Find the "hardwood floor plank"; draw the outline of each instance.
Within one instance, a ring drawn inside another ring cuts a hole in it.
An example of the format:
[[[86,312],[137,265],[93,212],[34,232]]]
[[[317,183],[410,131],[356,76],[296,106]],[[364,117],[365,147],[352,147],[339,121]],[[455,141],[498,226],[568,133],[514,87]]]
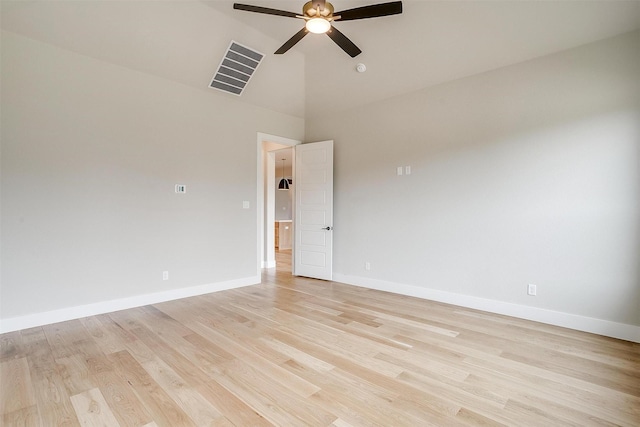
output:
[[[467,408],[461,408],[459,412],[455,415],[457,419],[464,422],[469,425],[477,426],[481,427],[485,426],[490,427],[488,426],[495,427],[502,426],[506,427],[511,424],[505,424],[496,420],[497,419],[490,418],[477,413]]]
[[[181,427],[186,426],[324,426],[347,427],[374,426],[462,426],[610,426],[635,427],[640,426],[640,344],[429,301],[337,283],[290,276],[290,261],[285,261],[284,268],[265,270],[261,284],[111,313],[0,335],[0,422],[4,425],[71,426],[107,423],[111,426]],[[277,253],[279,261],[287,254]]]
[[[495,368],[486,370],[478,366],[465,382],[487,388],[496,387],[514,397],[549,399],[556,403],[577,409],[588,416],[592,416],[598,418],[607,419],[620,425],[625,425],[625,419],[640,418],[640,400],[633,401],[626,399],[621,399],[613,393],[608,393],[603,390],[597,392],[586,390],[578,385],[571,385],[567,384],[559,378],[555,380],[542,378],[538,376],[505,366],[495,365]]]
[[[273,335],[279,340],[287,343],[317,358],[333,365],[345,372],[349,372],[357,376],[368,383],[372,386],[390,390],[394,390],[394,393],[413,399],[421,399],[430,410],[438,414],[447,415],[454,415],[460,408],[456,405],[441,399],[437,396],[422,392],[414,387],[400,382],[396,379],[385,375],[366,365],[362,365],[340,354],[336,354],[323,346],[313,342],[279,332],[274,332]],[[395,385],[389,388],[390,383]]]
[[[116,368],[112,371],[108,371],[97,373],[92,375],[93,380],[98,386],[104,398],[121,426],[138,426],[146,424],[152,421],[153,417],[138,397],[134,390],[123,375]]]
[[[0,335],[0,362],[8,360],[17,358],[26,357],[23,346],[21,332],[19,331],[15,331]]]
[[[541,358],[534,354],[523,352],[522,353],[510,352],[502,354],[503,358],[521,362],[528,365],[537,367],[564,375],[583,380],[606,387],[615,389],[634,396],[640,397],[640,376],[631,370],[608,367],[596,363],[582,364],[578,358],[572,357],[561,358],[551,357]]]
[[[46,426],[50,425],[61,426],[76,426],[80,425],[75,412],[71,403],[70,396],[64,386],[62,378],[57,373],[50,371],[41,377],[33,380],[34,387],[37,399],[38,411],[42,420],[42,425]]]
[[[194,422],[197,426],[231,425],[221,413],[206,399],[192,388],[168,365],[158,358],[154,360],[144,362],[143,366],[149,374],[173,399],[187,414]]]
[[[183,409],[179,407],[161,386],[153,380],[147,371],[126,351],[120,351],[109,356],[117,365],[127,382],[133,389],[141,402],[153,417],[153,421],[160,426],[165,426],[169,427],[176,426],[196,426]]]
[[[93,316],[85,318],[79,319],[80,322],[91,336],[94,342],[104,354],[109,354],[124,350],[126,349],[124,342],[112,330],[112,328],[106,327],[99,317]],[[107,319],[107,316],[103,316],[102,319]]]
[[[88,391],[75,395],[71,396],[71,401],[77,416],[83,426],[118,426],[120,425],[113,414],[99,389],[95,388]]]
[[[187,341],[180,338],[180,342],[176,342],[173,346],[151,331],[143,327],[135,329],[135,334],[145,346],[148,349],[152,352],[141,357],[136,353],[132,353],[138,362],[143,365],[148,362],[154,362],[158,357],[170,366],[183,378],[191,385],[196,385],[208,379],[208,374],[214,362],[207,360],[205,355],[192,349],[186,347]],[[207,362],[202,363],[203,359]]]
[[[214,380],[211,380],[196,387],[197,390],[233,424],[237,426],[268,427],[274,426],[256,411],[246,403]]]
[[[349,318],[332,315],[321,311],[309,310],[297,304],[289,307],[281,307],[282,310],[301,317],[308,320],[329,326],[333,329],[344,332],[351,335],[355,335],[368,340],[393,347],[404,349],[410,348],[411,346],[380,334],[381,328],[381,324],[369,324],[362,322],[351,320]]]
[[[62,377],[67,392],[71,395],[82,393],[96,387],[90,376],[88,367],[86,362],[82,356],[78,354],[73,354],[66,357],[56,359],[56,366],[58,374]]]
[[[510,400],[504,408],[505,413],[508,414],[509,418],[516,420],[519,425],[526,426],[536,423],[543,425],[563,426],[574,427],[584,427],[583,425],[569,420],[565,418],[560,414],[548,411],[547,408],[534,406],[511,400]]]
[[[343,420],[353,425],[408,426],[457,426],[461,425],[452,418],[458,409],[447,405],[434,409],[439,403],[430,400],[428,395],[419,392],[411,393],[406,390],[399,392],[370,382],[359,375],[337,368],[328,375],[310,369],[293,361],[289,361],[284,365],[293,372],[319,384],[325,394],[318,393],[311,397],[319,404],[334,412]]]
[[[339,419],[336,419],[331,425],[331,426],[336,427],[352,427],[354,426],[350,424],[343,420]]]
[[[65,322],[43,326],[42,329],[47,337],[52,353],[55,358],[60,358],[67,357],[79,351],[79,348],[73,344],[77,341],[86,341],[90,340],[90,336],[78,319]]]
[[[29,365],[30,379],[33,387],[42,426],[76,426],[80,425],[71,402],[69,393],[65,385],[65,381],[59,372],[59,367],[54,358],[53,353],[46,336],[43,328],[32,328],[21,332]],[[74,351],[70,348],[69,355]]]
[[[374,357],[377,359],[383,360],[403,368],[405,372],[410,372],[417,373],[424,376],[429,376],[440,379],[447,379],[460,382],[465,380],[469,375],[469,371],[449,364],[442,363],[436,359],[430,358],[416,352],[404,352],[400,351],[394,352],[386,351],[382,351]]]
[[[273,382],[271,378],[263,374],[246,363],[235,359],[220,366],[220,374],[214,379],[220,384],[245,402],[262,416],[273,424],[278,426],[291,425],[327,425],[333,422],[337,417],[316,405],[310,400],[303,399],[282,385]]]
[[[111,317],[112,314],[102,314],[94,317],[101,323],[105,335],[109,335],[107,341],[113,341],[118,350],[114,351],[103,350],[107,355],[115,352],[125,350],[120,348],[123,344],[125,346],[137,339]],[[102,340],[96,340],[99,346]]]
[[[0,426],[8,427],[37,427],[41,426],[40,417],[38,411],[37,405],[33,405],[28,407],[2,415]]]
[[[0,415],[6,414],[24,409],[33,406],[36,402],[32,384],[30,380],[29,368],[27,358],[21,358],[8,360],[0,363],[0,377],[2,380],[2,385],[0,388]]]
[[[474,410],[481,408],[491,407],[498,411],[503,408],[508,400],[508,398],[497,392],[463,383],[458,384],[454,381],[441,381],[416,373],[405,372],[397,378],[404,383],[409,385],[426,393],[433,394],[460,407],[468,408]]]
[[[568,405],[560,403],[551,397],[546,398],[538,396],[534,396],[523,391],[518,396],[513,398],[510,403],[514,403],[531,408],[545,408],[546,412],[552,414],[557,417],[560,417],[568,423],[574,423],[581,426],[608,426],[625,425],[624,421],[619,422],[614,422],[608,421],[594,414],[595,411],[580,409],[570,403]]]
[[[306,366],[319,372],[327,372],[333,370],[334,366],[319,359],[309,354],[299,350],[282,342],[275,339],[270,339],[260,338],[260,340],[273,349],[288,357],[289,359]]]
[[[241,360],[252,367],[269,376],[274,383],[286,383],[289,389],[301,397],[305,398],[318,391],[318,387],[291,374],[279,367],[277,363],[273,363],[265,358],[261,355],[256,353],[256,347],[248,347],[247,343],[237,342],[229,338],[217,330],[213,330],[199,329],[206,335],[231,351],[235,354],[237,359]],[[238,336],[236,331],[235,336]]]

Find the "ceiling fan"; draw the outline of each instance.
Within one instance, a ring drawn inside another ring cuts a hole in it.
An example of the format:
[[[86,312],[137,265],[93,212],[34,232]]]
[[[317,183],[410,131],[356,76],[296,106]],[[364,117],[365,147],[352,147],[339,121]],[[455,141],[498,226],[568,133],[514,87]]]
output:
[[[332,4],[324,0],[313,0],[304,4],[302,15],[291,12],[257,6],[234,3],[234,9],[252,12],[303,19],[307,22],[303,28],[280,47],[274,54],[284,54],[310,32],[318,34],[326,33],[336,44],[352,57],[359,55],[362,51],[347,37],[332,25],[333,21],[345,21],[379,17],[393,15],[402,13],[402,1],[397,1],[366,6],[351,9],[336,13]]]

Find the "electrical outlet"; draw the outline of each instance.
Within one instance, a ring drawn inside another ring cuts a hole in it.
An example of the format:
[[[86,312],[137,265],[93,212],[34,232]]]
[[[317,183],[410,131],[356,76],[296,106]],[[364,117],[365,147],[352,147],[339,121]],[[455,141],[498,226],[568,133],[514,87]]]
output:
[[[163,276],[162,274],[163,280],[169,280],[169,272],[167,271],[163,271]]]
[[[405,175],[410,175],[411,173],[411,166],[405,166]]]
[[[528,284],[527,290],[527,294],[531,296],[536,296],[537,292],[537,286],[534,284]]]
[[[402,166],[398,166],[397,169],[397,174],[398,176],[402,176],[403,174],[403,168]]]
[[[369,261],[365,262],[365,270],[371,270],[371,265]]]

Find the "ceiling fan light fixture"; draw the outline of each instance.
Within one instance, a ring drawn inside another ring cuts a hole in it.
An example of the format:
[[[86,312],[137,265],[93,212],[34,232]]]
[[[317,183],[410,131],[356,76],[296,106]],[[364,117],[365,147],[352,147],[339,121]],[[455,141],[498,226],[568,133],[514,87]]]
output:
[[[289,180],[282,178],[279,183],[278,190],[288,190],[290,189],[288,181]]]
[[[278,188],[278,190],[289,190],[289,181],[284,176],[284,164],[285,160],[283,157],[282,162],[282,178],[279,183]]]
[[[321,17],[318,17],[307,20],[306,25],[307,30],[313,33],[318,34],[323,34],[327,32],[331,27],[331,23],[326,19]]]

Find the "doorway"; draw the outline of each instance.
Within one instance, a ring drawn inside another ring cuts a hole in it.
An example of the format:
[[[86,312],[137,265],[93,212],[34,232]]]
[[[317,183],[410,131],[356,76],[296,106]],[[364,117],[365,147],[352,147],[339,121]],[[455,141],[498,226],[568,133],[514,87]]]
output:
[[[291,174],[296,178],[291,186],[292,214],[291,229],[293,236],[289,274],[299,275],[326,280],[332,280],[333,204],[333,141],[329,140],[301,145],[301,141],[258,133],[257,190],[258,223],[257,230],[257,274],[261,277],[263,268],[276,268],[275,245],[275,202],[276,182],[275,176],[276,166],[276,151],[285,148],[291,148],[293,153]]]
[[[294,149],[290,147],[269,152],[269,156],[273,155],[275,162],[274,202],[274,235],[275,267],[278,272],[292,272],[293,222],[293,212],[295,188],[293,180]],[[273,192],[270,189],[269,194]]]
[[[278,264],[275,251],[276,197],[276,187],[282,178],[282,154],[278,158],[277,151],[286,149],[293,153],[292,147],[301,143],[301,141],[262,133],[258,133],[257,144],[258,157],[257,174],[257,198],[258,222],[257,226],[258,258],[257,263],[258,275],[260,275],[263,268],[275,268]],[[291,263],[292,251],[288,249],[288,253],[279,254],[281,268],[288,268],[288,272],[292,272]],[[294,221],[292,210],[294,198],[293,187],[293,182],[289,190],[281,193],[290,193],[292,203],[290,212],[291,218],[289,231],[293,231]],[[291,155],[288,165],[291,175],[287,178],[292,178],[295,167],[295,156]],[[287,167],[287,161],[285,157],[285,170]]]

